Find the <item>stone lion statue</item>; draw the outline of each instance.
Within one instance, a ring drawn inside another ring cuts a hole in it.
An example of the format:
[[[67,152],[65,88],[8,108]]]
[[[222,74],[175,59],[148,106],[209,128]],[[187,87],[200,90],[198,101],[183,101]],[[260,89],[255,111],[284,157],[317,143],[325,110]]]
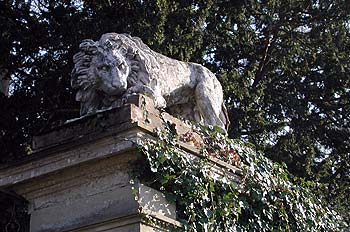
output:
[[[77,89],[76,100],[81,102],[81,115],[89,114],[104,109],[119,106],[132,94],[143,94],[152,98],[157,108],[165,110],[175,116],[179,116],[185,119],[197,121],[209,125],[217,125],[224,129],[228,127],[229,121],[223,101],[223,93],[221,85],[213,73],[206,68],[196,63],[188,63],[175,60],[153,51],[138,38],[124,34],[109,33],[102,35],[99,41],[85,40],[79,45],[80,51],[72,57],[75,64],[71,81],[72,87]]]

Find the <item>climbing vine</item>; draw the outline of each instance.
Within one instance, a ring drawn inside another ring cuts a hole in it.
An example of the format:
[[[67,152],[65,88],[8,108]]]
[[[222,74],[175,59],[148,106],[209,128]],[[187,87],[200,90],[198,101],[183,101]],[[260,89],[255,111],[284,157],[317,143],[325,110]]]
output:
[[[140,177],[151,176],[151,178],[142,178],[145,182],[163,192],[169,201],[176,202],[178,217],[183,226],[177,229],[181,231],[315,231],[344,231],[347,225],[337,213],[324,206],[320,200],[309,190],[290,181],[291,176],[282,165],[274,163],[242,142],[227,138],[218,127],[209,127],[193,126],[193,131],[182,135],[178,135],[173,125],[167,121],[164,128],[155,130],[156,140],[146,140],[140,145],[140,150],[146,155],[149,167],[140,173]],[[190,143],[200,151],[200,157],[186,154],[180,148],[180,143]],[[217,159],[225,162],[227,167],[224,172],[218,171]],[[238,171],[230,170],[233,165]],[[235,176],[240,175],[239,181]]]

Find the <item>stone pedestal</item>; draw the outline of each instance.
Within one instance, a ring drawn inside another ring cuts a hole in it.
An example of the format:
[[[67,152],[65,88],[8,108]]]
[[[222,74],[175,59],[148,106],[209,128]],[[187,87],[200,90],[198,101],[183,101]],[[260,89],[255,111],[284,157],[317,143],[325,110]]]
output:
[[[156,231],[168,231],[169,226],[182,226],[176,219],[176,208],[174,204],[167,202],[163,194],[133,179],[132,174],[144,161],[143,156],[137,152],[137,144],[147,138],[152,138],[152,132],[155,127],[161,127],[163,122],[160,118],[160,112],[155,109],[152,101],[144,96],[139,95],[131,97],[128,103],[124,106],[74,120],[35,137],[33,141],[34,153],[26,160],[15,165],[0,169],[0,191],[12,191],[29,201],[30,225],[30,232],[55,231],[113,231],[117,232]],[[163,117],[176,124],[176,129],[180,134],[188,132],[190,128],[177,119],[163,113]],[[182,144],[183,150],[192,155],[198,155],[196,147],[186,144]],[[215,161],[223,170],[230,169],[236,171],[234,167],[228,166],[222,162]]]

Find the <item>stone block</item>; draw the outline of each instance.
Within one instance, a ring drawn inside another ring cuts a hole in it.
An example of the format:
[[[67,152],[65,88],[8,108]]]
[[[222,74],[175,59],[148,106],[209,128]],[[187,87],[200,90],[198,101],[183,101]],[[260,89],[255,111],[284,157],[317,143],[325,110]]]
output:
[[[142,215],[150,215],[154,214],[172,221],[176,221],[176,209],[174,205],[166,201],[163,194],[140,183],[130,184],[132,177],[128,174],[132,171],[131,158],[135,154],[129,153],[123,153],[115,156],[67,168],[66,169],[19,184],[13,187],[16,193],[26,198],[29,202],[29,213],[31,214],[30,231],[61,231],[72,230],[77,228],[88,227],[92,224],[99,224],[113,220],[118,219],[118,227],[114,228],[113,231],[140,231],[127,229],[139,226],[143,219]],[[123,227],[124,219],[128,221],[130,217],[139,217],[139,222],[132,226],[128,223]]]

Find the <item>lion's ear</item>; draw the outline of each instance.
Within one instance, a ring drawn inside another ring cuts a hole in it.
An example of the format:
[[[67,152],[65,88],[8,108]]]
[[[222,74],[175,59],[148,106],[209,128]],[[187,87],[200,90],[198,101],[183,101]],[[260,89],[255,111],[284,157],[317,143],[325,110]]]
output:
[[[84,40],[80,43],[79,48],[82,51],[86,51],[84,52],[96,49],[98,45],[98,43],[90,39],[86,39]]]

